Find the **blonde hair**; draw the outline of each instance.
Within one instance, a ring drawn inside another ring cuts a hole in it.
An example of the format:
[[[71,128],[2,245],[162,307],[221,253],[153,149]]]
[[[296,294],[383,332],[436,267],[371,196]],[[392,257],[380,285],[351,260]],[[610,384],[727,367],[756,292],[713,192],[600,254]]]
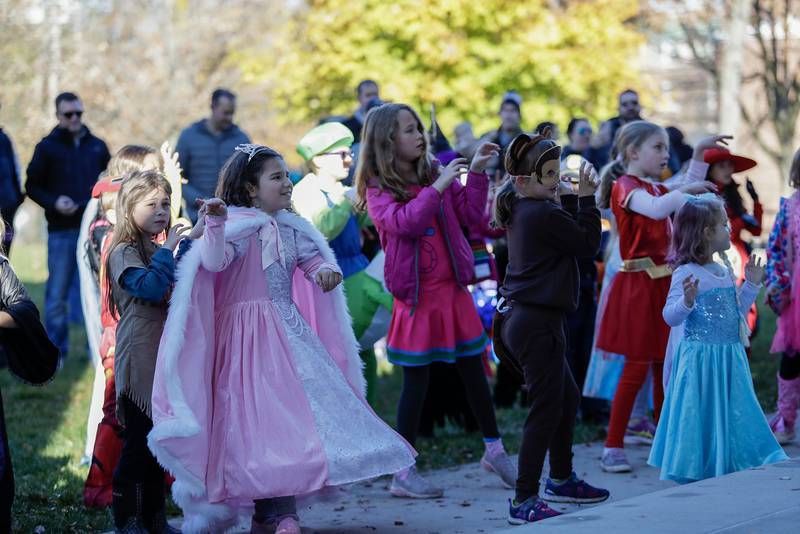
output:
[[[157,157],[159,169],[163,168],[163,161],[160,153],[153,147],[142,145],[125,145],[116,152],[109,162],[107,168],[108,175],[114,178],[143,169],[146,158],[151,155],[155,155]]]
[[[143,198],[157,190],[162,190],[171,196],[172,192],[169,182],[161,172],[153,170],[137,171],[125,176],[118,194],[115,208],[117,215],[117,219],[105,266],[106,280],[110,289],[108,293],[108,308],[113,317],[118,315],[118,309],[113,295],[114,281],[110,264],[111,256],[117,247],[124,244],[131,244],[135,246],[143,262],[148,265],[150,261],[150,255],[147,250],[146,244],[141,232],[134,221],[133,214],[134,208]],[[171,219],[166,227],[171,227]]]
[[[598,207],[602,209],[606,209],[610,208],[610,200],[612,188],[615,181],[626,172],[625,166],[621,159],[616,157],[612,150],[613,160],[605,165],[600,172],[600,189]]]
[[[660,133],[668,138],[666,131],[660,126],[651,122],[642,120],[638,120],[626,124],[619,129],[615,136],[614,147],[614,152],[622,158],[623,163],[627,165],[629,163],[627,153],[629,148],[639,148],[653,135]]]
[[[698,196],[693,196],[680,208],[675,216],[670,249],[668,260],[674,268],[684,264],[693,263],[701,265],[712,260],[713,255],[709,250],[709,246],[705,234],[705,230],[724,218],[727,218],[723,201],[713,194]]]
[[[412,114],[417,124],[418,131],[423,134],[424,146],[422,155],[417,162],[415,169],[420,185],[430,185],[432,178],[432,170],[428,152],[428,141],[420,116],[407,104],[384,104],[369,111],[362,128],[361,145],[355,177],[355,181],[358,198],[357,207],[362,210],[366,208],[366,192],[368,187],[377,185],[382,191],[389,191],[397,201],[407,201],[414,196],[407,191],[407,183],[398,173],[395,166],[396,156],[395,136],[398,130],[398,114],[404,110]]]

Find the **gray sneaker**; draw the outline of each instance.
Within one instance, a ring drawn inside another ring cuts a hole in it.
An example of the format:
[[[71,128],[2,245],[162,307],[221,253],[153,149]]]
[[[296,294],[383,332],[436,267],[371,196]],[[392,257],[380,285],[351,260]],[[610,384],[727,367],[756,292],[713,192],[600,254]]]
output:
[[[518,474],[517,466],[513,462],[505,451],[490,457],[487,451],[485,452],[480,462],[481,466],[487,471],[497,474],[501,479],[504,486],[509,489],[514,489],[517,480]]]
[[[436,487],[418,473],[415,466],[411,466],[406,477],[402,479],[395,473],[390,488],[390,492],[393,496],[400,497],[422,499],[429,499],[438,498],[443,496],[443,490]]]
[[[630,472],[632,469],[622,448],[612,448],[603,453],[600,464],[603,471],[614,473]]]

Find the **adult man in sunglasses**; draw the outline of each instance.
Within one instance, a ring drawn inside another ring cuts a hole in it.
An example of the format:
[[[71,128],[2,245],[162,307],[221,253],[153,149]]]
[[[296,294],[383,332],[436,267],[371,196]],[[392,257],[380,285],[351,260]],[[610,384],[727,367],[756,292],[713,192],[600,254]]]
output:
[[[61,351],[63,359],[68,353],[68,319],[82,323],[76,254],[81,218],[99,174],[105,169],[111,157],[105,142],[92,134],[82,121],[84,105],[75,93],[61,93],[55,99],[57,126],[37,144],[31,161],[27,169],[26,190],[31,199],[44,208],[48,226],[48,277],[45,296],[45,327],[52,341]]]
[[[599,166],[595,166],[598,170],[609,161],[611,150],[616,133],[621,127],[630,122],[638,120],[642,120],[640,99],[638,93],[632,89],[627,89],[619,94],[618,101],[618,116],[612,118],[601,125],[599,134],[593,140],[593,146],[598,150],[599,158],[596,162]]]

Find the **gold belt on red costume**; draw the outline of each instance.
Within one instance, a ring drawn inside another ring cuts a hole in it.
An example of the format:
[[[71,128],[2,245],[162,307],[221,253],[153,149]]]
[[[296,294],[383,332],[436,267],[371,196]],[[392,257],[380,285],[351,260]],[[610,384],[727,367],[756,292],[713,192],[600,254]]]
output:
[[[657,279],[666,277],[672,275],[672,268],[667,264],[658,265],[649,257],[641,258],[627,260],[623,260],[620,272],[646,272],[651,279]]]

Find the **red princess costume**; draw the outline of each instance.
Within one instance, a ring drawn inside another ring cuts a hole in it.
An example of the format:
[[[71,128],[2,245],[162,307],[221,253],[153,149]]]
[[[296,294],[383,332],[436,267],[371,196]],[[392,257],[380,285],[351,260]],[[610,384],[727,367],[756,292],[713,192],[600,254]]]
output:
[[[633,192],[640,189],[657,198],[669,192],[666,186],[646,181],[632,175],[624,175],[615,182],[612,189],[611,206],[619,229],[619,242],[622,264],[619,273],[613,280],[610,290],[607,307],[603,316],[596,345],[602,350],[623,355],[629,360],[644,362],[663,361],[670,329],[662,318],[662,309],[668,293],[671,281],[670,270],[665,263],[671,237],[672,227],[670,218],[657,220],[630,210],[627,205]]]

